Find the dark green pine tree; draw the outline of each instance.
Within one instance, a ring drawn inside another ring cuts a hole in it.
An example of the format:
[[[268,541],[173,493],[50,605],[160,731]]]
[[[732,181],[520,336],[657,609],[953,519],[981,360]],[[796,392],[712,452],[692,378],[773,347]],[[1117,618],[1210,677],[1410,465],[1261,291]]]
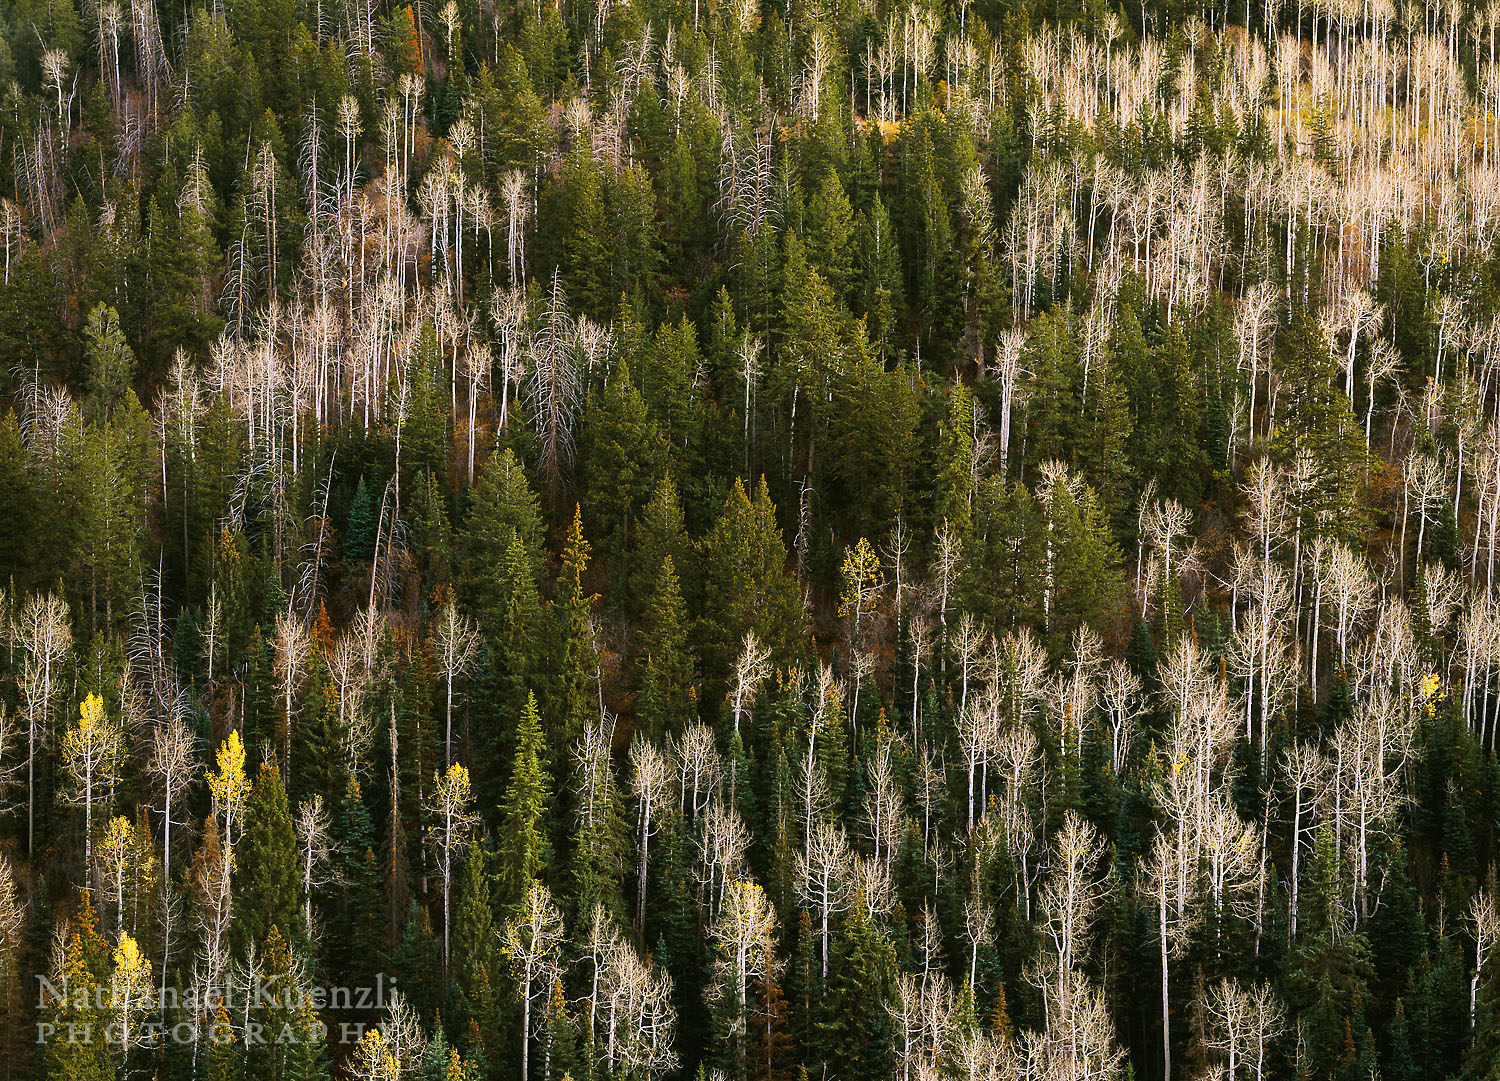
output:
[[[299,902],[300,878],[298,872],[297,839],[280,774],[273,762],[262,762],[247,803],[244,835],[235,848],[233,883],[236,898],[234,932],[240,949],[264,943],[273,928],[279,929],[284,938],[290,938],[302,924]]]
[[[486,170],[493,179],[516,167],[530,169],[554,146],[555,140],[545,107],[536,92],[522,55],[511,43],[502,43],[495,68],[483,67],[474,80],[471,96],[480,114]]]
[[[376,959],[368,946],[369,928],[376,925],[379,909],[380,879],[374,851],[375,837],[373,825],[357,781],[350,777],[335,815],[335,860],[339,874],[330,939],[335,970],[353,982],[376,969]]]
[[[669,808],[653,846],[648,879],[648,900],[644,940],[653,945],[655,959],[673,978],[673,996],[679,1019],[678,1037],[680,1058],[684,1063],[696,1060],[708,1037],[707,1019],[701,1005],[705,966],[698,935],[696,843],[692,828],[675,806]]]
[[[579,1021],[568,1007],[561,980],[554,980],[548,1000],[546,1023],[548,1042],[546,1061],[546,1081],[579,1081],[591,1075],[592,1063],[587,1061]]]
[[[84,331],[88,393],[86,414],[90,420],[108,422],[136,378],[136,362],[134,354],[120,326],[119,316],[115,309],[103,304],[97,304],[90,313]]]
[[[221,322],[216,316],[212,305],[214,280],[223,258],[195,201],[187,200],[176,213],[163,211],[154,195],[149,208],[146,303],[143,372],[154,383],[170,369],[174,351],[181,348],[190,358],[207,355]]]
[[[1064,305],[1037,317],[1030,324],[1020,363],[1021,370],[1029,374],[1025,419],[1025,463],[1028,477],[1038,477],[1041,464],[1049,459],[1060,457],[1071,466],[1078,446],[1082,416],[1082,366],[1077,323],[1070,306]]]
[[[849,290],[852,266],[854,226],[852,209],[837,172],[829,168],[813,192],[809,203],[807,217],[807,254],[810,267],[821,274],[836,298],[845,299]]]
[[[538,501],[514,452],[507,447],[490,456],[470,494],[470,507],[459,538],[461,553],[461,593],[486,636],[492,640],[500,637],[506,625],[505,614],[514,594],[514,580],[506,575],[511,547],[517,537],[528,562],[527,572],[534,583],[542,572],[544,528]]]
[[[517,730],[514,762],[503,802],[500,807],[500,839],[497,863],[498,867],[499,905],[501,911],[510,911],[522,901],[530,884],[541,878],[551,858],[551,847],[548,840],[553,784],[548,764],[549,754],[543,735],[535,695],[527,697]]]
[[[1413,1054],[1411,1036],[1403,999],[1397,999],[1393,1016],[1387,1032],[1384,1065],[1382,1076],[1392,1081],[1419,1081],[1421,1076]],[[1500,1074],[1478,1073],[1471,1078],[1466,1076],[1464,1081],[1491,1081],[1491,1077]],[[1500,1060],[1492,1058],[1486,1063],[1486,1067]]]
[[[903,351],[905,298],[898,239],[884,200],[876,194],[868,213],[861,212],[857,234],[857,271],[856,310],[865,312],[872,346],[882,361],[896,357]]]
[[[743,396],[744,386],[740,356],[743,341],[734,303],[727,286],[721,286],[715,297],[704,350],[709,378],[716,398],[725,404],[732,403],[743,428],[744,417],[740,415],[744,408]]]
[[[550,280],[555,272],[560,276],[570,307],[575,313],[607,321],[617,294],[611,296],[611,234],[606,215],[601,174],[586,149],[579,147],[563,159],[556,179],[542,189],[538,211],[537,266],[539,280]]]
[[[1364,934],[1349,934],[1346,927],[1340,927],[1338,866],[1331,832],[1326,826],[1320,830],[1312,860],[1308,866],[1299,905],[1298,936],[1286,961],[1284,986],[1290,1021],[1304,1034],[1300,1057],[1307,1076],[1316,1079],[1343,1077],[1354,1047],[1354,1034],[1365,1031],[1364,1004],[1368,998],[1368,983],[1371,973]]]
[[[365,475],[361,474],[344,524],[343,535],[343,551],[346,559],[353,563],[367,563],[373,554],[379,507],[367,484]]]
[[[1313,315],[1298,306],[1277,338],[1276,368],[1279,379],[1286,380],[1287,392],[1275,398],[1278,405],[1271,452],[1286,464],[1301,454],[1311,473],[1297,488],[1293,510],[1303,525],[1327,523],[1322,527],[1353,544],[1361,535],[1365,512],[1358,495],[1367,460],[1362,425],[1354,418],[1326,338]]]
[[[1093,490],[1085,485],[1075,494],[1065,482],[1058,482],[1053,489],[1050,508],[1054,595],[1047,626],[1049,640],[1059,651],[1067,645],[1076,629],[1085,624],[1102,631],[1109,620],[1124,608],[1124,592],[1119,570],[1122,558],[1114,542],[1107,517]]]
[[[1095,356],[1084,377],[1083,408],[1074,459],[1084,476],[1099,495],[1100,501],[1110,520],[1118,525],[1128,521],[1133,504],[1133,471],[1128,452],[1133,426],[1128,396],[1120,371],[1106,348]]]
[[[645,402],[668,447],[670,469],[683,485],[683,494],[691,516],[695,509],[723,489],[713,490],[704,486],[707,480],[702,465],[705,429],[704,405],[697,383],[701,363],[696,326],[685,315],[677,324],[664,323],[658,328],[649,361],[633,369]]]
[[[31,474],[27,467],[28,457],[15,413],[11,410],[0,421],[0,520],[15,523],[28,523],[38,520],[38,494]],[[0,530],[0,580],[19,590],[29,589],[34,583],[38,538],[35,530],[19,528]]]
[[[955,382],[949,394],[948,414],[938,434],[938,459],[934,513],[934,522],[943,523],[959,538],[967,540],[970,535],[972,523],[971,510],[974,492],[974,475],[972,458],[974,449],[973,412],[973,397],[961,382]]]
[[[827,412],[827,436],[820,436],[831,482],[823,485],[827,505],[838,526],[838,539],[846,543],[883,535],[897,516],[919,502],[912,490],[921,449],[922,400],[913,371],[903,366],[887,372],[883,363],[869,350],[856,326],[841,377],[832,382],[832,406]]]
[[[298,1014],[292,980],[292,952],[278,927],[272,926],[265,940],[258,945],[257,953],[267,985],[289,993],[275,994],[250,1000],[247,1021],[259,1026],[259,1031],[268,1034],[265,1040],[246,1040],[244,1067],[248,1076],[282,1079],[287,1077],[292,1060],[293,1042],[291,1038],[270,1038],[272,1034],[282,1037],[294,1032]]]
[[[467,1031],[472,1020],[482,1035],[485,1057],[492,1060],[496,1049],[493,1044],[499,1021],[495,979],[500,975],[492,891],[492,876],[487,866],[488,856],[482,844],[470,844],[462,865],[457,886],[457,904],[454,920],[452,969],[456,995],[450,1018],[457,1032]]]
[[[387,405],[387,415],[398,418],[399,429],[402,505],[407,506],[419,483],[429,476],[446,482],[449,444],[447,406],[448,398],[444,385],[443,361],[432,320],[423,321],[407,367],[407,377],[404,381],[390,380],[387,391],[394,399]]]
[[[548,674],[548,661],[545,616],[533,569],[534,561],[518,534],[512,533],[501,562],[494,570],[501,606],[497,613],[498,623],[493,634],[486,636],[471,713],[479,735],[479,743],[490,762],[508,761],[514,751],[511,739],[533,686],[543,684]],[[500,797],[498,787],[503,776],[497,770],[481,770],[476,777],[477,793],[486,804],[493,805]]]
[[[439,940],[433,929],[429,910],[414,896],[411,901],[400,939],[390,953],[389,962],[392,978],[420,1016],[432,1016],[444,1000],[441,971],[441,953]]]
[[[209,1081],[239,1081],[243,1076],[244,1065],[241,1042],[238,1038],[227,1010],[222,1002],[218,1006],[213,1020],[207,1027],[206,1038],[203,1042],[206,1046],[206,1076]]]
[[[668,734],[676,736],[696,718],[696,699],[693,681],[693,662],[687,639],[687,617],[672,557],[668,554],[662,562],[656,586],[647,605],[637,640],[637,669],[639,681],[636,703],[637,725],[655,741]]]
[[[314,652],[309,664],[310,673],[304,693],[304,704],[299,721],[292,728],[292,763],[289,802],[297,803],[316,794],[322,796],[328,804],[333,805],[342,793],[346,774],[340,750],[340,741],[343,735],[339,730],[337,689],[331,678],[320,646]]]
[[[41,246],[28,244],[13,258],[9,280],[0,286],[0,349],[8,359],[7,365],[39,372],[46,376],[77,385],[76,359],[79,355],[77,332],[59,318],[60,286],[54,278],[52,262]]]
[[[305,998],[303,1004],[289,1023],[289,1029],[277,1032],[278,1037],[284,1036],[284,1081],[330,1081],[332,1070],[328,1052],[328,1040],[318,1013]]]
[[[841,1077],[887,1077],[893,1065],[892,1024],[888,1009],[893,996],[897,965],[896,954],[889,940],[866,914],[863,896],[858,896],[841,925],[836,938],[818,1029],[814,1062],[819,1058]]]
[[[763,479],[752,501],[737,480],[721,514],[703,544],[704,600],[696,636],[700,648],[706,704],[715,709],[721,701],[748,632],[753,632],[770,652],[773,665],[790,666],[802,657],[804,625],[802,598],[795,578],[787,573],[787,553],[768,490]]]
[[[663,473],[667,456],[667,445],[632,380],[628,361],[621,359],[601,392],[591,392],[585,410],[585,423],[581,457],[584,493],[581,506],[586,509],[590,535],[607,540],[612,576],[617,581],[623,580],[626,556],[633,541],[635,519],[650,498]]]
[[[570,843],[570,870],[571,888],[566,899],[572,903],[570,924],[576,929],[584,928],[597,905],[622,924],[629,920],[620,886],[631,856],[629,831],[626,824],[621,792],[615,780],[608,749],[604,748],[593,754],[576,754],[570,795],[575,809]]]
[[[630,561],[629,588],[629,611],[634,615],[642,614],[657,585],[659,573],[665,558],[671,556],[684,596],[692,607],[692,599],[701,596],[701,583],[695,551],[686,531],[684,515],[673,476],[669,473],[661,477],[641,514]]]
[[[613,278],[617,293],[621,293],[643,309],[659,297],[663,262],[659,240],[655,193],[649,173],[637,162],[630,162],[618,177],[610,183],[607,193],[608,212],[616,239]]]

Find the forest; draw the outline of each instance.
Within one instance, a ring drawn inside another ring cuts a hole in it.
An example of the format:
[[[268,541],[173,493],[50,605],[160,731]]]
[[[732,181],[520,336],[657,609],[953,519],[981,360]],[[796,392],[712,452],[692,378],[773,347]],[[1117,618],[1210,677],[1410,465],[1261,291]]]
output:
[[[0,1081],[1500,1081],[1500,581],[1500,4],[1395,0],[1139,0],[3,0],[0,37]]]

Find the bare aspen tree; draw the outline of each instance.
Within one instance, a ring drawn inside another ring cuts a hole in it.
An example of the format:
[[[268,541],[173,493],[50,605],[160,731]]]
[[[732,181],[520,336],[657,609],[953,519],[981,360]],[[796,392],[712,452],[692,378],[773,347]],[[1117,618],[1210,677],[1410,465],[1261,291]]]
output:
[[[603,1016],[592,1030],[601,1042],[605,1068],[611,1076],[662,1077],[678,1064],[672,1045],[677,1012],[672,1004],[672,979],[657,966],[642,957],[616,935],[605,951],[597,977],[595,997]]]
[[[1161,1018],[1163,1049],[1163,1078],[1170,1081],[1172,1061],[1169,987],[1170,983],[1170,956],[1172,944],[1183,936],[1186,929],[1178,913],[1179,903],[1182,899],[1178,888],[1179,876],[1176,868],[1175,841],[1169,834],[1158,831],[1145,865],[1147,893],[1154,896],[1157,915],[1157,934],[1160,951],[1161,979]]]
[[[1375,599],[1376,586],[1362,559],[1348,547],[1334,544],[1323,550],[1319,576],[1322,590],[1326,590],[1329,604],[1333,611],[1336,646],[1341,667],[1347,665],[1349,635],[1362,617],[1372,608]]]
[[[146,765],[147,774],[158,784],[161,800],[162,850],[161,903],[162,907],[161,960],[160,969],[165,980],[171,954],[174,892],[171,870],[173,850],[173,827],[179,814],[178,801],[193,781],[197,769],[195,741],[179,714],[175,712],[156,726],[151,731],[151,750]]]
[[[1294,744],[1283,753],[1282,765],[1292,790],[1293,800],[1290,900],[1290,935],[1295,938],[1297,931],[1302,842],[1302,836],[1306,829],[1304,815],[1310,808],[1310,803],[1304,803],[1304,795],[1318,790],[1326,772],[1326,761],[1315,747],[1305,744]]]
[[[330,833],[331,819],[322,795],[316,794],[299,804],[294,826],[297,839],[304,901],[304,917],[305,933],[311,938],[314,932],[312,905],[313,890],[335,880],[336,873],[331,866],[334,850]]]
[[[743,412],[743,437],[746,443],[746,465],[748,474],[753,453],[756,428],[754,413],[757,400],[755,391],[762,372],[763,341],[747,332],[743,336],[737,356],[740,376],[744,389]]]
[[[1407,475],[1407,484],[1403,490],[1405,495],[1415,494],[1416,508],[1419,522],[1416,551],[1417,562],[1423,561],[1429,509],[1441,503],[1449,485],[1447,471],[1438,459],[1422,454],[1414,454],[1410,460]],[[1407,514],[1403,511],[1401,549],[1404,567],[1405,537]]]
[[[16,632],[25,653],[21,676],[27,724],[27,851],[31,852],[34,845],[35,810],[35,778],[37,754],[46,744],[53,720],[54,702],[58,694],[63,664],[72,643],[67,604],[52,594],[31,596],[21,608]]]
[[[737,812],[715,795],[705,814],[699,843],[700,859],[699,880],[706,894],[708,913],[712,918],[722,907],[731,882],[747,873],[745,860],[750,846],[750,834]]]
[[[883,726],[877,732],[874,752],[866,768],[868,777],[865,812],[875,859],[888,873],[898,853],[903,839],[903,824],[906,818],[904,794],[893,759],[897,742]]]
[[[1396,376],[1400,370],[1400,356],[1393,344],[1381,338],[1372,345],[1365,375],[1366,391],[1366,409],[1364,417],[1365,446],[1366,450],[1370,449],[1373,418],[1377,391],[1381,383]]]
[[[1476,1026],[1478,989],[1492,950],[1500,940],[1500,910],[1493,893],[1487,890],[1481,890],[1474,895],[1470,907],[1469,918],[1475,937],[1475,967],[1470,982],[1470,996],[1469,1011],[1471,1032]]]
[[[526,280],[525,259],[526,229],[532,213],[527,173],[522,170],[513,170],[501,178],[500,194],[505,207],[507,262],[510,283],[514,287],[521,286]]]
[[[752,705],[759,686],[769,675],[771,670],[769,650],[761,644],[753,632],[747,632],[735,669],[735,679],[732,691],[732,713],[735,733],[739,733],[742,718]]]
[[[959,617],[953,645],[959,664],[959,694],[958,709],[961,716],[967,712],[971,671],[979,660],[986,647],[994,649],[992,637],[984,633],[971,613],[963,610]]]
[[[1007,477],[1013,413],[1017,404],[1017,390],[1018,378],[1022,373],[1019,362],[1025,346],[1025,332],[1017,328],[1002,333],[995,350],[995,375],[1000,385],[1000,412],[998,442],[998,474],[1003,479]]]
[[[1214,984],[1201,1004],[1208,1021],[1207,1046],[1224,1056],[1224,1077],[1229,1081],[1238,1077],[1243,1063],[1252,1062],[1255,1081],[1263,1081],[1267,1047],[1279,1038],[1283,1031],[1283,1012],[1279,1002],[1267,984],[1259,984],[1248,991],[1235,979],[1226,979]]]
[[[292,710],[294,693],[306,674],[306,667],[312,648],[311,638],[303,621],[290,612],[277,615],[274,667],[282,698],[282,750],[280,766],[284,784],[289,781],[290,773],[293,719]]]
[[[582,382],[572,354],[574,320],[567,308],[560,275],[555,270],[549,298],[530,348],[530,377],[527,388],[527,399],[537,440],[540,469],[547,480],[551,504],[555,509],[561,506],[564,485],[573,450],[574,424],[582,398]]]
[[[1132,742],[1135,719],[1143,714],[1146,708],[1142,693],[1141,681],[1125,662],[1112,658],[1106,665],[1100,691],[1111,732],[1111,769],[1117,776],[1121,773]]]
[[[911,704],[912,746],[916,747],[920,741],[920,682],[923,661],[928,657],[931,651],[933,627],[930,617],[924,614],[912,616],[908,623],[908,630],[912,668]]]
[[[941,655],[940,669],[946,672],[946,656],[948,640],[948,617],[950,593],[960,565],[962,546],[961,538],[952,530],[945,519],[939,526],[935,539],[931,573],[936,585],[938,596],[938,615],[941,628],[940,634],[944,649]]]
[[[638,934],[643,934],[645,927],[649,841],[662,827],[663,805],[669,794],[674,777],[673,764],[651,743],[638,734],[631,744],[631,787],[637,803],[640,833],[638,849],[636,922]]]
[[[670,757],[675,761],[679,780],[679,806],[685,815],[696,818],[707,805],[710,797],[719,784],[723,769],[711,728],[703,723],[689,725],[678,740],[669,739],[672,748]]]
[[[828,971],[830,939],[830,922],[833,915],[846,909],[851,899],[847,886],[852,867],[852,857],[846,837],[839,827],[820,820],[813,827],[806,850],[798,854],[796,868],[797,893],[807,903],[814,906],[818,915],[820,931],[821,975],[826,979]]]
[[[894,1028],[895,1055],[901,1081],[910,1081],[915,1076],[926,1076],[919,1071],[935,1070],[936,1058],[947,1045],[954,1026],[956,998],[951,982],[940,972],[920,975],[904,972],[897,975],[896,992],[888,1006]],[[983,1072],[967,1076],[983,1077]]]
[[[1142,541],[1150,545],[1160,561],[1159,579],[1164,587],[1173,581],[1174,574],[1184,573],[1191,565],[1190,556],[1179,548],[1179,538],[1190,536],[1191,513],[1175,500],[1168,499],[1164,501],[1143,502],[1141,521],[1143,526]],[[1142,619],[1148,614],[1149,588],[1144,581],[1141,586],[1141,609]]]
[[[1028,791],[1042,762],[1042,749],[1035,735],[1028,727],[1015,726],[1003,733],[995,749],[1004,782],[1001,796],[1000,809],[1008,848],[1020,874],[1022,909],[1029,920],[1031,912],[1031,888],[1032,854],[1037,842],[1034,816],[1027,805]]]
[[[1099,905],[1105,897],[1107,880],[1101,866],[1107,851],[1105,840],[1096,829],[1070,809],[1054,842],[1052,873],[1042,891],[1040,905],[1046,921],[1045,931],[1052,944],[1057,976],[1057,1001],[1066,1017],[1071,1010],[1069,976],[1077,966],[1079,956],[1087,947],[1088,935]]]
[[[517,915],[507,923],[502,939],[502,950],[516,970],[518,995],[521,1002],[521,1080],[530,1081],[530,1043],[537,1034],[533,1021],[533,1003],[544,998],[550,991],[553,981],[562,973],[560,951],[564,933],[562,918],[545,886],[533,882]]]
[[[477,661],[481,639],[477,628],[468,617],[460,613],[455,602],[450,597],[437,617],[433,634],[434,653],[445,685],[444,765],[452,764],[452,716],[455,680],[467,676],[473,669]]]
[[[373,674],[368,666],[374,649],[366,650],[360,623],[357,619],[355,625],[347,629],[336,638],[326,660],[337,694],[337,720],[343,746],[345,765],[351,776],[360,777],[367,766],[366,756],[373,741],[373,729],[362,708],[367,688]]]
[[[1236,332],[1240,353],[1240,368],[1247,371],[1250,396],[1248,409],[1250,434],[1254,435],[1254,419],[1261,362],[1265,346],[1270,341],[1271,319],[1275,301],[1269,283],[1260,283],[1245,292],[1236,316]]]
[[[976,696],[967,711],[960,716],[958,727],[959,744],[967,765],[967,826],[972,831],[976,821],[976,800],[979,795],[980,780],[988,765],[989,760],[998,740],[1001,729],[997,696],[992,690],[986,694]]]

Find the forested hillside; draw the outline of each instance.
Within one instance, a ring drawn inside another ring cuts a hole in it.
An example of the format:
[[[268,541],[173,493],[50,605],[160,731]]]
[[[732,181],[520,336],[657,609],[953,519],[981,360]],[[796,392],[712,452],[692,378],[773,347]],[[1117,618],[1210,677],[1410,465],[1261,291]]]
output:
[[[645,1081],[1104,1081],[1500,1081],[1500,889],[1496,886],[1500,705],[1500,6],[1401,2],[1224,5],[810,0],[211,0],[6,0],[0,34],[0,1081]]]

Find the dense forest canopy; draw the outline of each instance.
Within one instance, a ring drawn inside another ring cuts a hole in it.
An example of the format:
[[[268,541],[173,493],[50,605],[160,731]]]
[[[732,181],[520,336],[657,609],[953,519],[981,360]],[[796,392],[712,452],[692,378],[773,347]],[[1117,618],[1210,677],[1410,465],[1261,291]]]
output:
[[[1221,1078],[1227,1081],[1500,1081],[1500,891],[1496,883],[1500,712],[1500,6],[1392,2],[1256,4],[835,0],[445,0],[6,0],[0,28],[0,1081],[587,1081],[932,1081]]]

